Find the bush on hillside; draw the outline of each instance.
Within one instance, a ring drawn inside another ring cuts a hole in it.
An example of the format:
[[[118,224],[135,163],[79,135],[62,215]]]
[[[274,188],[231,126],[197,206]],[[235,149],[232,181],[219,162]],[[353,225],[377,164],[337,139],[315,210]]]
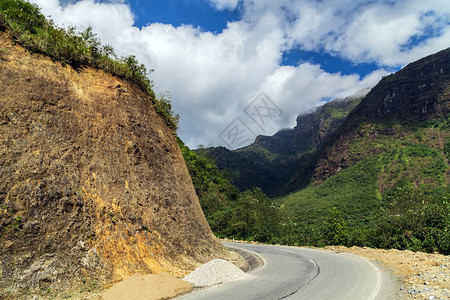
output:
[[[36,5],[23,0],[0,0],[0,31],[7,30],[14,40],[30,51],[43,54],[61,63],[70,65],[75,68],[86,66],[98,68],[136,84],[139,88],[147,94],[158,112],[173,130],[177,129],[179,116],[173,113],[169,99],[157,99],[153,91],[153,82],[148,78],[149,73],[145,66],[139,63],[134,55],[118,58],[111,46],[102,44],[90,26],[84,32],[77,32],[73,26],[66,29],[56,26],[51,20],[47,20]]]

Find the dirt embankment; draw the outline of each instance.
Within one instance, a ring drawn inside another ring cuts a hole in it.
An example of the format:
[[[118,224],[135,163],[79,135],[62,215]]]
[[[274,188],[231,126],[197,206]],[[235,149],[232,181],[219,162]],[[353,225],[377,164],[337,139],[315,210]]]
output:
[[[450,299],[450,257],[439,254],[430,254],[419,252],[414,252],[406,250],[402,251],[394,249],[389,250],[354,247],[350,248],[339,246],[329,246],[324,249],[340,252],[346,252],[361,256],[377,262],[391,271],[400,278],[402,287],[399,293],[403,299],[422,299],[426,300],[439,299]]]
[[[154,109],[148,97],[132,84],[98,70],[87,68],[75,70],[37,54],[32,54],[12,42],[5,33],[0,33],[0,289],[0,297],[36,291],[84,290],[105,287],[137,273],[144,274],[166,272],[182,277],[199,265],[213,258],[227,256],[226,251],[212,233],[200,207],[191,179],[173,133]]]

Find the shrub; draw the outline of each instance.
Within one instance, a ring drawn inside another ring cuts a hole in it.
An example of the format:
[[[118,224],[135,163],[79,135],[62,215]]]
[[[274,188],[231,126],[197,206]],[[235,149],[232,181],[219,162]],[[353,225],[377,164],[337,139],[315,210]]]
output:
[[[66,29],[56,26],[51,20],[47,20],[36,5],[23,0],[0,0],[0,31],[7,30],[14,40],[30,51],[40,53],[50,57],[54,60],[78,68],[86,66],[102,69],[114,75],[127,80],[135,84],[146,93],[158,112],[167,122],[170,127],[176,131],[179,117],[173,113],[170,101],[166,99],[157,100],[153,91],[152,81],[148,77],[149,73],[145,66],[139,63],[134,55],[121,58],[117,57],[112,47],[108,45],[103,46],[90,26],[84,32],[77,32],[73,26]]]
[[[345,221],[342,215],[342,212],[335,207],[334,207],[329,210],[326,219],[322,226],[322,232],[325,239],[326,243],[334,245],[342,245],[346,244],[347,238],[347,234]]]

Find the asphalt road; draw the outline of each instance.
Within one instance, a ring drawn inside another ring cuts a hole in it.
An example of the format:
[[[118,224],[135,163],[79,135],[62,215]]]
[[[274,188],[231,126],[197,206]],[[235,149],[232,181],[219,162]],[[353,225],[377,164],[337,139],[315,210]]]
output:
[[[225,284],[205,290],[195,292],[179,298],[183,300],[220,299],[252,299],[257,300],[268,299],[272,300],[285,299],[291,300],[298,299],[325,299],[366,300],[383,299],[386,295],[386,291],[380,291],[385,279],[379,269],[369,262],[362,258],[348,254],[338,253],[332,253],[325,251],[293,247],[224,243],[228,247],[234,247],[253,252],[260,256],[265,262],[264,266],[250,272],[249,278]],[[385,299],[393,299],[389,297]]]

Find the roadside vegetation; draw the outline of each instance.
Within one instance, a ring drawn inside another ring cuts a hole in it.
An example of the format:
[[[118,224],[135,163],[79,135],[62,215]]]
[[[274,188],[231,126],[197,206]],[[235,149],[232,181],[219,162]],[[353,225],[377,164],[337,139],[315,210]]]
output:
[[[390,248],[450,254],[450,213],[448,175],[449,170],[448,155],[449,123],[449,116],[434,120],[430,120],[411,126],[396,124],[399,135],[380,135],[376,138],[355,139],[349,150],[358,155],[364,154],[367,158],[329,178],[319,185],[313,183],[304,189],[274,200],[295,224],[287,242],[302,245],[324,246],[329,245],[364,246],[389,249]],[[383,149],[382,154],[372,155],[368,154],[373,149]],[[380,124],[371,126],[384,126]]]
[[[218,170],[212,159],[208,158],[207,153],[200,151],[193,152],[183,145],[183,152],[203,209],[212,229],[218,236],[258,242],[305,246],[317,246],[336,245],[402,249],[450,254],[450,205],[448,197],[450,191],[447,182],[449,142],[445,143],[443,150],[429,146],[437,136],[445,137],[448,131],[448,118],[429,122],[415,129],[413,134],[394,141],[394,137],[368,141],[370,143],[377,143],[381,147],[390,147],[388,152],[367,158],[329,178],[319,185],[312,185],[291,194],[271,200],[257,187],[241,193],[231,184],[231,175]],[[355,147],[363,151],[367,147],[358,143]]]
[[[167,97],[156,98],[153,89],[153,84],[149,77],[149,72],[144,65],[139,63],[134,55],[123,57],[118,57],[110,45],[103,45],[90,26],[85,31],[79,32],[73,27],[65,28],[59,27],[41,13],[37,5],[21,0],[0,0],[0,31],[6,31],[13,39],[17,43],[21,45],[33,53],[39,53],[47,56],[54,60],[73,67],[76,69],[88,66],[100,69],[133,83],[146,93],[157,111],[175,132],[178,125],[178,116],[173,113],[171,104]]]
[[[279,235],[279,225],[281,222],[281,216],[280,209],[274,205],[272,201],[258,188],[251,189],[241,193],[230,181],[231,175],[219,170],[215,164],[214,160],[205,155],[196,153],[188,148],[181,140],[177,140],[181,149],[202,207],[205,215],[214,233],[219,237],[223,238],[227,237],[245,240],[253,240],[270,243],[274,241]]]

